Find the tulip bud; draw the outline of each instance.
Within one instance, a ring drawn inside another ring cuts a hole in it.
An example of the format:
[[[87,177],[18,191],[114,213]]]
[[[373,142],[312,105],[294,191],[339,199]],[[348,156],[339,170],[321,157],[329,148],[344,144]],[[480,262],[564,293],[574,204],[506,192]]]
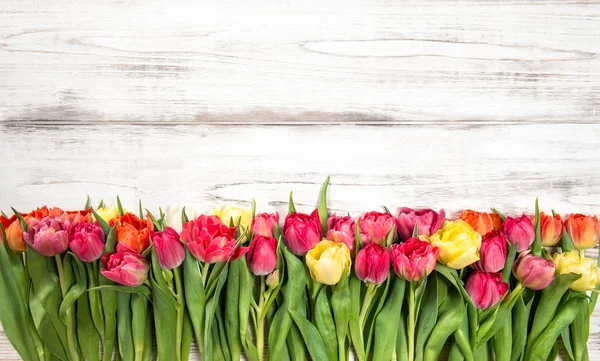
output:
[[[276,252],[277,246],[277,240],[271,237],[257,236],[251,242],[247,256],[248,263],[253,273],[258,276],[262,276],[270,274],[275,270],[277,263],[277,256]]]
[[[554,255],[553,260],[556,265],[556,274],[564,274],[573,273],[581,275],[581,277],[573,282],[570,287],[573,291],[587,291],[595,289],[600,283],[600,269],[596,265],[596,261],[589,258],[581,258],[579,252],[573,251],[570,252],[558,253]]]
[[[23,237],[26,243],[36,250],[39,253],[48,257],[52,257],[65,251],[69,245],[69,239],[65,224],[61,221],[47,216],[40,221],[32,217],[28,223],[28,232],[23,232]]]
[[[483,236],[494,229],[499,230],[501,222],[500,218],[498,215],[475,211],[468,209],[462,212],[459,218],[471,226],[473,230]]]
[[[563,229],[563,223],[560,215],[557,214],[553,216],[547,215],[542,211],[540,214],[540,219],[541,223],[540,227],[541,231],[541,245],[550,247],[556,245],[560,241]],[[530,217],[530,221],[535,225],[535,216]]]
[[[481,310],[485,310],[497,304],[506,294],[509,288],[508,284],[502,281],[502,275],[499,273],[490,273],[476,269],[469,277],[466,283],[465,287],[475,306]]]
[[[267,286],[272,289],[273,288],[277,287],[279,284],[279,272],[278,270],[274,270],[272,273],[267,276],[266,281]]]
[[[102,256],[105,245],[105,236],[103,231],[99,226],[89,223],[82,222],[74,224],[70,229],[69,234],[69,247],[74,254],[83,262],[91,262],[96,260]]]
[[[14,214],[10,219],[0,215],[0,221],[3,226],[5,230],[6,240],[5,240],[7,244],[10,249],[16,252],[24,252],[26,249],[26,244],[23,238],[23,233],[20,222]],[[0,239],[0,243],[4,240]],[[1,238],[1,232],[0,235]]]
[[[446,221],[440,229],[429,238],[429,242],[433,245],[439,248],[439,261],[451,268],[458,269],[462,269],[470,265],[479,260],[479,250],[481,246],[481,235],[473,230],[469,224],[461,220],[454,221]]]
[[[498,272],[503,269],[506,262],[508,248],[505,236],[500,231],[492,231],[483,236],[481,247],[479,252],[480,256],[480,260],[472,265],[475,269],[487,271],[488,272]]]
[[[355,242],[355,236],[356,228],[354,220],[349,216],[338,216],[334,214],[328,218],[328,231],[326,237],[328,239],[338,243],[344,243],[349,249],[352,255],[354,254]]]
[[[280,213],[276,212],[271,214],[267,213],[262,213],[256,216],[253,221],[251,231],[256,235],[268,237],[274,237],[274,230],[275,226],[279,223],[279,214]]]
[[[533,225],[529,218],[524,213],[520,218],[509,217],[511,216],[506,217],[503,226],[503,231],[509,242],[513,245],[517,244],[517,251],[519,252],[526,251],[533,242],[535,238],[535,230]]]
[[[292,253],[301,256],[305,255],[310,250],[322,239],[322,232],[319,217],[318,210],[315,209],[310,215],[294,212],[287,215],[284,224],[283,234],[284,234],[286,244]]]
[[[107,278],[119,284],[132,287],[142,285],[147,278],[147,275],[149,268],[148,262],[139,254],[134,252],[114,253],[106,253],[102,258],[103,269],[101,269],[101,273]]]
[[[422,209],[416,211],[410,208],[402,207],[396,221],[400,238],[405,241],[412,237],[415,224],[417,224],[418,235],[430,236],[439,230],[445,221],[445,212],[442,208],[438,213],[431,209]]]
[[[311,277],[316,281],[328,285],[334,285],[338,283],[343,275],[349,276],[351,267],[351,259],[348,247],[343,243],[338,243],[327,240],[323,240],[306,254],[306,264],[310,272]]]
[[[548,260],[537,256],[532,255],[529,251],[526,251],[521,253],[513,265],[512,272],[522,285],[533,290],[540,290],[545,288],[552,283],[555,277],[555,273],[556,267],[552,260]]]
[[[376,244],[383,244],[395,223],[395,219],[390,214],[373,211],[364,214],[358,220],[363,244],[367,244],[372,242]]]
[[[583,249],[594,248],[598,243],[600,236],[598,218],[595,216],[586,216],[582,214],[572,214],[565,220],[565,228],[571,239],[573,244],[576,249]]]
[[[355,271],[358,278],[365,282],[370,282],[374,284],[382,284],[387,278],[389,273],[391,261],[390,254],[387,249],[374,243],[370,243],[359,251],[355,261]]]
[[[181,265],[185,257],[185,250],[178,233],[172,228],[167,226],[163,232],[151,232],[151,239],[154,245],[156,252],[159,264],[162,268],[169,269],[175,268]]]
[[[428,276],[434,269],[439,253],[439,249],[433,246],[428,242],[423,241],[416,238],[410,238],[404,243],[396,244],[392,244],[390,249],[391,253],[392,263],[396,274],[401,277],[411,282],[415,281],[419,281],[423,278]]]

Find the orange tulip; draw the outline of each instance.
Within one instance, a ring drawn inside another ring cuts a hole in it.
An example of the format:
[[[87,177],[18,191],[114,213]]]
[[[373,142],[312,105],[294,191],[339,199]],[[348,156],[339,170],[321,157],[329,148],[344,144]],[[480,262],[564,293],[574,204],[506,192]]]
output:
[[[67,211],[62,214],[59,218],[62,220],[67,222],[71,224],[84,223],[91,223],[92,218],[92,214],[90,209],[86,209],[88,210]]]
[[[494,230],[500,231],[502,228],[502,220],[499,214],[495,213],[491,213],[490,215],[493,221],[493,224]]]
[[[153,231],[153,224],[149,217],[145,219],[141,219],[133,214],[131,213],[126,213],[125,215],[113,220],[110,222],[111,226],[116,223],[116,237],[120,246],[125,246],[133,251],[140,253],[144,252],[150,245],[149,236],[150,231]]]
[[[3,216],[0,216],[0,222],[5,229],[6,237],[6,241],[10,249],[17,252],[24,252],[26,249],[26,245],[23,238],[23,232],[19,221],[15,214],[11,218],[7,218]]]
[[[459,218],[468,224],[478,233],[482,236],[495,229],[495,227],[500,227],[501,221],[499,215],[496,220],[492,215],[487,213],[474,211],[469,209],[462,212]]]
[[[541,225],[540,223],[541,233],[541,244],[544,246],[553,246],[557,244],[560,240],[562,235],[563,228],[563,224],[561,216],[557,214],[553,216],[552,215],[548,215],[541,211],[540,215]],[[535,225],[535,216],[530,217],[531,222]]]
[[[581,214],[572,214],[564,221],[565,228],[571,239],[573,244],[576,249],[583,249],[594,248],[598,243],[600,237],[600,233],[598,219],[596,216],[588,216]]]
[[[44,218],[49,216],[55,218],[65,213],[63,210],[57,207],[48,208],[47,205],[32,211],[23,217],[27,221],[28,221],[33,218],[34,219],[40,220]]]

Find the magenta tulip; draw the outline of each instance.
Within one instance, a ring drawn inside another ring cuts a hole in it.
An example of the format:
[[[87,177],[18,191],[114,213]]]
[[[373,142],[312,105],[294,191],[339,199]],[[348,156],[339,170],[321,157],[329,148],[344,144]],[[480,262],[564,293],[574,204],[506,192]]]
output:
[[[322,238],[322,232],[319,217],[318,210],[315,209],[310,215],[294,212],[287,215],[284,224],[283,234],[284,234],[286,244],[292,253],[301,256],[306,255]]]
[[[103,231],[100,226],[85,222],[80,222],[70,227],[69,236],[69,247],[71,250],[81,261],[89,263],[98,259],[102,256],[105,245],[105,236]]]
[[[506,294],[509,288],[508,284],[502,281],[502,275],[499,273],[491,273],[480,270],[476,270],[471,274],[467,280],[465,287],[475,306],[481,310],[485,310],[497,304]]]
[[[405,243],[393,244],[390,249],[393,267],[397,275],[409,281],[419,281],[424,277],[428,276],[433,270],[436,264],[439,253],[439,249],[428,242],[422,241],[417,238],[409,238]]]
[[[520,218],[506,217],[502,226],[502,230],[511,244],[513,245],[517,244],[517,251],[519,252],[526,251],[533,242],[535,238],[535,229],[530,219],[524,214]]]
[[[274,237],[274,227],[278,224],[279,220],[279,212],[271,213],[262,213],[258,215],[254,218],[252,223],[251,230],[255,235],[269,237]]]
[[[365,282],[370,282],[374,284],[381,284],[387,279],[390,269],[391,259],[389,251],[384,247],[374,243],[370,243],[360,250],[357,255],[355,262],[355,271],[358,278]]]
[[[553,261],[537,256],[531,255],[529,251],[521,253],[513,265],[512,272],[522,285],[533,290],[540,290],[545,288],[552,283],[555,277],[556,266]]]
[[[481,249],[479,250],[480,260],[472,265],[476,269],[488,272],[498,272],[503,269],[506,262],[508,246],[507,241],[503,233],[496,231],[489,231],[482,239]]]
[[[106,253],[102,258],[103,269],[101,269],[102,275],[111,280],[122,285],[129,286],[138,286],[144,283],[147,278],[149,267],[148,263],[139,253],[135,252],[114,253]]]
[[[329,217],[327,222],[328,226],[328,231],[326,237],[329,240],[331,240],[337,243],[344,243],[348,248],[352,254],[354,254],[355,242],[355,234],[356,230],[355,221],[349,216],[338,216],[335,214]]]
[[[441,228],[445,220],[445,212],[442,208],[438,213],[431,209],[422,209],[416,211],[410,208],[402,207],[396,220],[401,240],[405,241],[412,237],[415,224],[417,224],[418,235],[423,235],[430,236]]]
[[[185,257],[185,249],[176,230],[167,226],[163,232],[152,232],[150,236],[155,248],[159,264],[162,268],[169,269],[175,268],[181,265]]]
[[[262,276],[270,274],[275,270],[277,263],[277,256],[276,252],[277,248],[277,241],[274,237],[256,236],[251,242],[247,256],[248,263],[253,273],[258,276]]]
[[[68,225],[62,221],[51,217],[46,217],[40,220],[33,218],[30,219],[28,223],[28,232],[23,232],[23,238],[28,245],[44,256],[51,257],[66,251],[69,245]]]
[[[395,223],[395,219],[390,214],[373,211],[364,214],[358,220],[363,244],[373,243],[380,244],[384,243]]]

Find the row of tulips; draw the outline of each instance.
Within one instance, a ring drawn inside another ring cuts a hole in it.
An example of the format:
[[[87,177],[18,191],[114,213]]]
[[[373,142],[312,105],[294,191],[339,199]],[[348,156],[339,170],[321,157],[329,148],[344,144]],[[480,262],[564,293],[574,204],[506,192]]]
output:
[[[587,345],[590,317],[596,303],[600,272],[595,260],[585,257],[585,250],[596,246],[600,237],[597,217],[573,213],[564,220],[557,214],[540,213],[537,204],[532,216],[505,216],[494,209],[492,213],[465,210],[457,219],[448,219],[444,210],[399,208],[398,213],[371,211],[357,218],[328,213],[326,195],[329,178],[322,188],[318,207],[309,214],[297,212],[290,194],[289,210],[281,229],[279,215],[226,206],[201,215],[187,208],[171,207],[155,215],[139,206],[139,215],[124,210],[117,196],[117,207],[85,205],[84,210],[72,211],[43,207],[27,213],[0,216],[2,243],[0,250],[0,320],[9,339],[24,360],[112,360],[114,354],[118,360],[187,360],[195,337],[202,360],[239,360],[242,354],[249,360],[348,360],[351,351],[357,361],[404,360],[436,361],[445,344],[449,344],[449,360],[483,361],[556,360],[559,339],[564,346],[563,360],[589,360]],[[152,345],[156,343],[156,355],[152,356]]]

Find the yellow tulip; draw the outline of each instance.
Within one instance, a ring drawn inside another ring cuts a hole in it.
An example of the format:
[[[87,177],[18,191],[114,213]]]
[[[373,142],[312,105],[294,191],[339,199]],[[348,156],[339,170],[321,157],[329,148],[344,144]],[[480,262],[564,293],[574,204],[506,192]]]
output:
[[[328,240],[323,240],[306,254],[306,264],[310,272],[311,276],[315,281],[328,285],[334,285],[339,282],[343,274],[350,275],[351,263],[350,251],[344,243],[338,243]]]
[[[579,253],[575,251],[569,251],[571,252],[558,253],[554,255],[553,260],[556,266],[556,275],[563,274],[573,273],[582,275],[579,279],[572,283],[570,288],[575,291],[586,291],[595,289],[598,284],[600,284],[600,270],[596,265],[596,261],[589,258],[581,257]]]
[[[252,223],[252,211],[249,209],[244,209],[236,207],[232,207],[228,205],[223,208],[219,208],[211,210],[210,214],[218,216],[221,220],[226,226],[230,226],[231,223],[235,226],[241,225],[240,231],[248,230]]]
[[[453,269],[462,269],[479,260],[479,250],[481,246],[482,237],[479,233],[475,232],[471,226],[462,220],[446,221],[440,229],[429,238],[429,242],[440,250],[438,259],[444,264]]]
[[[103,207],[95,210],[98,215],[107,223],[111,220],[118,217],[119,216],[119,212],[117,207]],[[125,213],[127,213],[126,210]],[[95,216],[94,219],[95,221]]]

